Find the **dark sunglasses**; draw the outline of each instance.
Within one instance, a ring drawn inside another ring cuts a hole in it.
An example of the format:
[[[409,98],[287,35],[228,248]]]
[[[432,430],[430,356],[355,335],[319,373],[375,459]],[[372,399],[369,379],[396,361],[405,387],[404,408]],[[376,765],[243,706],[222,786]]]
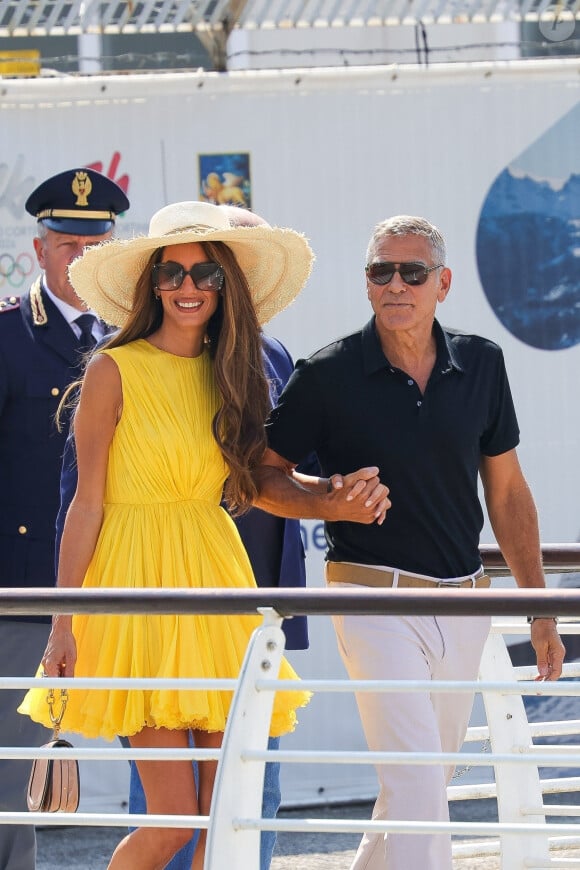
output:
[[[365,269],[368,279],[375,285],[386,285],[390,283],[396,273],[398,272],[403,282],[412,286],[416,286],[425,284],[428,278],[429,273],[443,266],[443,264],[428,267],[424,264],[419,262],[402,263],[382,262],[375,262],[366,266]]]
[[[196,288],[201,291],[221,291],[225,277],[222,267],[214,262],[205,262],[194,264],[188,271],[179,263],[171,261],[158,263],[153,266],[152,275],[154,288],[160,291],[170,291],[178,289],[183,283],[188,274]]]

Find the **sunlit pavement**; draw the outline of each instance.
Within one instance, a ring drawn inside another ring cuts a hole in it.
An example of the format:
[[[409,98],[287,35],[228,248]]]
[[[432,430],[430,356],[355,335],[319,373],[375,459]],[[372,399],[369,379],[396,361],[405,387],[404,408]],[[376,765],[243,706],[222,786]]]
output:
[[[124,829],[114,828],[71,827],[67,828],[51,827],[37,831],[38,851],[36,870],[104,870],[117,843],[125,834]],[[360,836],[351,834],[281,833],[278,838],[277,848],[270,870],[349,870]],[[370,818],[372,804],[352,804],[347,806],[315,808],[283,811],[280,817],[345,818]],[[480,858],[454,860],[454,870],[500,870],[499,858]],[[454,819],[466,821],[474,811],[473,801],[452,806]],[[490,801],[480,809],[479,821],[496,820],[494,803]],[[580,849],[557,853],[563,858],[580,857]]]

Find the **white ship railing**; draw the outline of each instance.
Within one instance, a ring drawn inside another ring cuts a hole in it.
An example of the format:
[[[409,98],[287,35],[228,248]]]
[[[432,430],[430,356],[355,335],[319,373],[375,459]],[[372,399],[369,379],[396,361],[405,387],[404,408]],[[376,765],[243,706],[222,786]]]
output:
[[[132,680],[0,678],[0,688],[25,689],[33,686],[69,688],[115,688],[208,687],[236,690],[221,750],[160,750],[103,748],[74,748],[74,755],[80,759],[220,759],[210,816],[129,815],[124,813],[80,813],[74,814],[0,813],[0,824],[26,824],[125,827],[129,825],[209,828],[205,870],[245,870],[259,866],[260,830],[341,833],[385,832],[424,833],[451,832],[454,837],[454,858],[498,857],[501,869],[580,867],[580,855],[569,857],[580,844],[577,822],[580,806],[546,804],[543,795],[580,792],[580,777],[540,778],[540,768],[572,768],[580,755],[579,745],[535,745],[536,738],[574,736],[580,732],[580,720],[530,724],[523,704],[523,696],[579,696],[580,664],[565,664],[564,680],[555,683],[533,682],[535,668],[512,668],[503,637],[530,631],[522,619],[495,621],[486,645],[478,682],[303,680],[300,687],[316,692],[415,691],[482,692],[488,725],[469,729],[466,742],[489,741],[491,751],[456,754],[278,750],[266,750],[274,691],[290,687],[288,682],[274,680],[285,647],[280,614],[301,613],[379,612],[448,614],[452,613],[567,614],[567,621],[559,624],[562,635],[580,634],[580,590],[521,591],[437,590],[436,598],[419,590],[344,590],[325,590],[255,590],[237,593],[211,590],[156,595],[122,590],[3,590],[0,613],[81,612],[146,612],[154,608],[156,612],[262,612],[264,622],[251,639],[239,680]],[[295,764],[442,764],[493,768],[495,782],[449,786],[450,801],[497,798],[498,822],[384,822],[347,819],[262,819],[261,812],[264,763],[269,760]],[[44,751],[37,748],[0,748],[0,758],[34,759]],[[550,823],[551,816],[570,817],[570,822]],[[64,757],[70,750],[51,750],[52,757]]]

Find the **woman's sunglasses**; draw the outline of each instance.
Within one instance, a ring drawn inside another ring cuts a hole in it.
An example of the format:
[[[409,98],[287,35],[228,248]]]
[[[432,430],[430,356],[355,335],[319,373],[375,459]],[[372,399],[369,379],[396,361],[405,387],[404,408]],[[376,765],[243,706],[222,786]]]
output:
[[[196,288],[201,291],[221,291],[223,286],[225,277],[223,269],[220,265],[214,262],[205,262],[194,264],[188,271],[179,263],[171,261],[158,263],[153,266],[152,275],[154,289],[161,291],[171,291],[180,288],[188,274]]]
[[[428,267],[422,263],[414,262],[406,263],[376,262],[366,266],[365,269],[368,279],[375,285],[386,285],[390,283],[396,273],[398,272],[403,282],[411,286],[416,286],[425,284],[428,278],[429,273],[443,266],[443,264]]]

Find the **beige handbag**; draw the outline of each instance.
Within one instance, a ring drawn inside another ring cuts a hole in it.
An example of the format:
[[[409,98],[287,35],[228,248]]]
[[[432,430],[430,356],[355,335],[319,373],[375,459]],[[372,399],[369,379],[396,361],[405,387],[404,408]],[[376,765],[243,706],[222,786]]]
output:
[[[78,763],[76,759],[66,759],[40,758],[34,760],[29,780],[27,794],[28,809],[33,812],[76,812],[79,803],[80,783]],[[54,689],[49,689],[47,696],[47,701],[54,730],[53,739],[42,747],[47,749],[64,747],[73,748],[69,742],[58,737],[68,698],[67,690],[60,690],[61,709],[58,716],[54,716]]]

